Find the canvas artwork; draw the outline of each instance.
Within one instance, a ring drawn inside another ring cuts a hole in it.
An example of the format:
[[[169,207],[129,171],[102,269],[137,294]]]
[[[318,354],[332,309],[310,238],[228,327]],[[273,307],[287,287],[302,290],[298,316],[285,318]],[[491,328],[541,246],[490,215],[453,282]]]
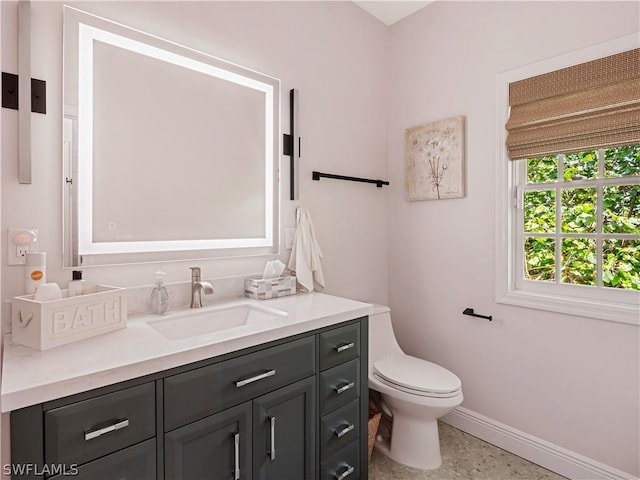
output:
[[[408,201],[431,200],[464,197],[464,116],[457,116],[406,129],[405,134],[405,144],[406,196]]]

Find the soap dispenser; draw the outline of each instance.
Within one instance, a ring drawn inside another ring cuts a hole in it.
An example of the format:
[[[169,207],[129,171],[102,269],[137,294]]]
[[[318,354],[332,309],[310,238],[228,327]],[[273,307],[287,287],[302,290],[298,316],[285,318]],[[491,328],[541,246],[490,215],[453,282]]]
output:
[[[164,314],[169,311],[170,303],[169,294],[164,284],[164,279],[165,273],[161,271],[157,271],[155,279],[155,285],[151,294],[151,309],[154,314]]]

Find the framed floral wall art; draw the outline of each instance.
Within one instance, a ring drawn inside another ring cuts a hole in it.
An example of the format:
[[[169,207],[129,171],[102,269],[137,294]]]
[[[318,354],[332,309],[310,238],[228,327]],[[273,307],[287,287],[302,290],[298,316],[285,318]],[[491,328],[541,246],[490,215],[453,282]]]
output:
[[[405,130],[405,167],[406,197],[408,201],[430,200],[465,197],[464,164],[464,151],[465,147],[464,136],[464,116],[457,116],[410,128]]]

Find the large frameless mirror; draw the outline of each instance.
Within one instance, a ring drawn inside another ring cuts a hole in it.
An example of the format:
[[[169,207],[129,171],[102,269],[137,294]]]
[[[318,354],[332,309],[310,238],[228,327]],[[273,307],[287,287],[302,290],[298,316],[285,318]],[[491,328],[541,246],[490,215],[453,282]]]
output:
[[[65,267],[278,253],[278,183],[280,88],[279,80],[69,7],[64,8],[64,116],[63,122]]]

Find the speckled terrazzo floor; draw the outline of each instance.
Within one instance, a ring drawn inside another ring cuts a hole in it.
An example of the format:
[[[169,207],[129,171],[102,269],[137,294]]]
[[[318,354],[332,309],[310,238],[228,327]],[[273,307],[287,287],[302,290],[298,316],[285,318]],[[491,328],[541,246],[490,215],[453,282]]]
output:
[[[560,480],[566,478],[559,475],[450,426],[440,422],[439,427],[443,464],[439,469],[431,471],[416,470],[396,463],[374,450],[369,466],[369,480],[504,480]]]

